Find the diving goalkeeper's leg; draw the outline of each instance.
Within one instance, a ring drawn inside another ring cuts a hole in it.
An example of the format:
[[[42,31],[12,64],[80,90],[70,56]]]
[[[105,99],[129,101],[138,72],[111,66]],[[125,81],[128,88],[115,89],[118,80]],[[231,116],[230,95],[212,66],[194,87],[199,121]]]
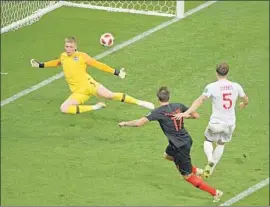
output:
[[[60,107],[60,111],[64,113],[73,114],[78,114],[90,111],[102,109],[102,108],[106,107],[106,104],[102,102],[100,102],[94,105],[82,105],[82,103],[88,99],[90,97],[85,98],[87,97],[78,97],[82,95],[80,94],[76,96],[76,94],[72,94],[71,97],[66,100]],[[87,99],[86,100],[82,100],[85,99]]]
[[[97,95],[104,98],[108,99],[115,100],[131,104],[135,104],[152,110],[154,109],[154,104],[146,101],[139,100],[128,95],[124,93],[118,93],[112,92],[103,86],[102,85],[98,87],[97,91]]]

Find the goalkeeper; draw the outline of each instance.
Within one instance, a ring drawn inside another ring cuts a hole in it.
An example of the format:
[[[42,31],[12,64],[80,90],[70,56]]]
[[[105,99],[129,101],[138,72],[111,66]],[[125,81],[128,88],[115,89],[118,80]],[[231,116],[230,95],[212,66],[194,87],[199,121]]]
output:
[[[108,99],[115,100],[127,103],[134,104],[150,109],[154,109],[154,105],[149,102],[138,100],[124,93],[118,93],[112,92],[105,87],[101,84],[93,79],[86,71],[87,65],[92,66],[98,69],[115,75],[122,79],[125,79],[126,74],[123,68],[120,70],[114,69],[92,58],[85,53],[77,51],[77,40],[73,37],[69,37],[65,39],[65,46],[64,44],[65,51],[60,55],[59,59],[49,61],[44,63],[31,59],[30,64],[31,62],[32,67],[42,68],[47,67],[55,67],[62,66],[65,77],[70,89],[71,94],[62,104],[60,108],[61,112],[66,113],[73,114],[77,114],[89,111],[96,110],[106,107],[105,103],[101,102],[94,105],[82,105],[92,96],[97,96],[102,97]]]

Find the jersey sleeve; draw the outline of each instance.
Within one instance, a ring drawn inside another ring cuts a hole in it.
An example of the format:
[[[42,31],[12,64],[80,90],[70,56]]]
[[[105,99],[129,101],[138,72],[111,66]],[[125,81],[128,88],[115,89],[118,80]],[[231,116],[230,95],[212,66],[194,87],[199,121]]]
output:
[[[240,97],[244,97],[246,95],[244,91],[242,86],[239,84],[237,84],[238,90],[238,96]]]
[[[204,89],[203,93],[201,94],[207,96],[209,98],[211,95],[212,97],[212,88],[210,84],[208,84]]]
[[[44,63],[44,67],[57,67],[61,65],[61,63],[60,58],[57,59],[45,62]]]
[[[96,60],[88,55],[89,54],[83,53],[83,57],[85,61],[85,62],[88,66],[92,66],[100,70],[110,73],[114,73],[115,71],[116,70],[112,68],[107,65]]]
[[[160,119],[159,115],[156,110],[153,111],[149,113],[149,114],[145,116],[149,121],[156,121]]]

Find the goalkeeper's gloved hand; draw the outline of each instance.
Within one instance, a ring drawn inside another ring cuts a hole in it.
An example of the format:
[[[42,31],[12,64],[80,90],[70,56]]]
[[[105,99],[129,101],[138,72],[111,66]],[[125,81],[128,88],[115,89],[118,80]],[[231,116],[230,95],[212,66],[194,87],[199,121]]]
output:
[[[42,63],[37,62],[35,59],[31,59],[30,62],[30,63],[32,67],[43,68],[44,66],[44,64]]]
[[[126,75],[126,71],[125,73],[124,68],[123,68],[119,70],[117,70],[115,69],[114,75],[118,76],[119,78],[124,79]]]

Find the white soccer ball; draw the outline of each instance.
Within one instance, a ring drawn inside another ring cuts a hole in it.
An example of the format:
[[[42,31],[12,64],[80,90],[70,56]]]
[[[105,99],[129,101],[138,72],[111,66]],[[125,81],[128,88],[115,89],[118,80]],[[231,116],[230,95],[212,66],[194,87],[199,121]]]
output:
[[[112,34],[110,33],[106,33],[102,35],[101,34],[100,40],[100,44],[101,44],[106,47],[109,47],[113,45],[114,38]]]

